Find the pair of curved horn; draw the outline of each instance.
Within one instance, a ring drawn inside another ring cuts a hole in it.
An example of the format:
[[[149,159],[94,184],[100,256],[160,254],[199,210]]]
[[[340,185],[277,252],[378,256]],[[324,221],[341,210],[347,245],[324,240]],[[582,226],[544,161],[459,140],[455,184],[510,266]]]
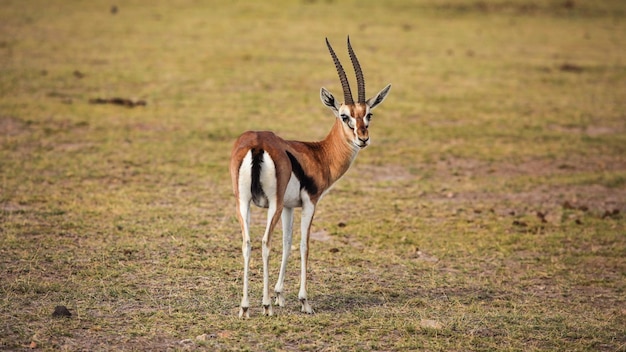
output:
[[[326,37],[326,43],[332,57],[340,79],[344,94],[344,104],[350,105],[354,103],[348,80],[345,72],[341,64],[329,42]],[[348,36],[347,42],[348,51],[355,71],[358,89],[358,103],[365,103],[365,84],[363,74],[358,60],[353,50]]]

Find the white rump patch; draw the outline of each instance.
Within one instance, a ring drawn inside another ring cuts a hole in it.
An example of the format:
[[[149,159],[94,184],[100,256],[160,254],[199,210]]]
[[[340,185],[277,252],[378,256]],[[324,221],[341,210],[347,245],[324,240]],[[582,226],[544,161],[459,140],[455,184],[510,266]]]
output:
[[[251,190],[251,186],[252,178],[251,180],[252,160],[252,155],[251,151],[248,151],[245,156],[241,164],[239,171],[238,183],[239,191],[239,196],[243,203],[249,202],[252,197]]]
[[[274,162],[267,151],[264,151],[263,156],[263,162],[261,165],[260,180],[261,186],[265,195],[267,196],[269,203],[275,205],[277,201],[276,197],[277,193],[276,171]]]

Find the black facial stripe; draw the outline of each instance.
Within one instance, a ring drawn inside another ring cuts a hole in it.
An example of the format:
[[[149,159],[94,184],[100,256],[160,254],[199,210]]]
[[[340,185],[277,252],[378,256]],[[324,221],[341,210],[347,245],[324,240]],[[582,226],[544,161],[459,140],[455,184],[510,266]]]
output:
[[[310,194],[317,194],[318,188],[313,178],[312,178],[305,173],[301,165],[295,157],[294,155],[287,151],[287,154],[291,162],[292,166],[292,170],[296,177],[300,183],[301,189],[303,188]]]
[[[344,124],[345,123],[350,129],[354,130],[354,125],[352,121],[352,119],[349,115],[345,114],[341,114],[341,118]]]

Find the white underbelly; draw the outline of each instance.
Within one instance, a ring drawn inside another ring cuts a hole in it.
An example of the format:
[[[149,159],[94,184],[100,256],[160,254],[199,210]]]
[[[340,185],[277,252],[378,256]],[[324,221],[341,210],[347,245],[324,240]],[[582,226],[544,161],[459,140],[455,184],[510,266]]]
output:
[[[290,208],[301,207],[302,205],[301,188],[300,183],[295,175],[292,173],[288,184],[285,192],[284,201],[284,206]]]

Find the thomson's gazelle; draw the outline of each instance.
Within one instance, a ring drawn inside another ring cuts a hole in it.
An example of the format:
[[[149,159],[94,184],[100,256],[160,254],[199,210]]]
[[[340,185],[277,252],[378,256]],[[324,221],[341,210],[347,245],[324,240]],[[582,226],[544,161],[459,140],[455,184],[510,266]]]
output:
[[[307,270],[310,228],[317,203],[333,184],[348,170],[359,151],[370,143],[368,128],[372,118],[372,110],[383,102],[390,89],[390,84],[366,101],[364,77],[348,38],[348,50],[356,75],[358,90],[358,102],[354,102],[344,69],[327,39],[326,43],[338,72],[344,95],[344,104],[340,103],[327,89],[321,88],[320,96],[323,103],[332,110],[336,118],[334,125],[325,139],[318,142],[306,142],[285,140],[269,131],[249,131],[242,134],[235,142],[231,153],[230,170],[233,188],[237,203],[237,214],[241,227],[243,239],[242,249],[244,261],[243,288],[240,317],[249,317],[248,279],[251,248],[250,239],[250,203],[268,209],[267,224],[262,241],[263,275],[263,296],[262,303],[265,315],[272,315],[269,281],[269,260],[271,235],[278,220],[282,218],[283,236],[283,246],[282,261],[277,283],[275,287],[276,298],[275,305],[284,306],[283,286],[287,261],[291,250],[294,207],[302,207],[301,230],[301,277],[299,295],[302,312],[314,313],[307,299]]]

